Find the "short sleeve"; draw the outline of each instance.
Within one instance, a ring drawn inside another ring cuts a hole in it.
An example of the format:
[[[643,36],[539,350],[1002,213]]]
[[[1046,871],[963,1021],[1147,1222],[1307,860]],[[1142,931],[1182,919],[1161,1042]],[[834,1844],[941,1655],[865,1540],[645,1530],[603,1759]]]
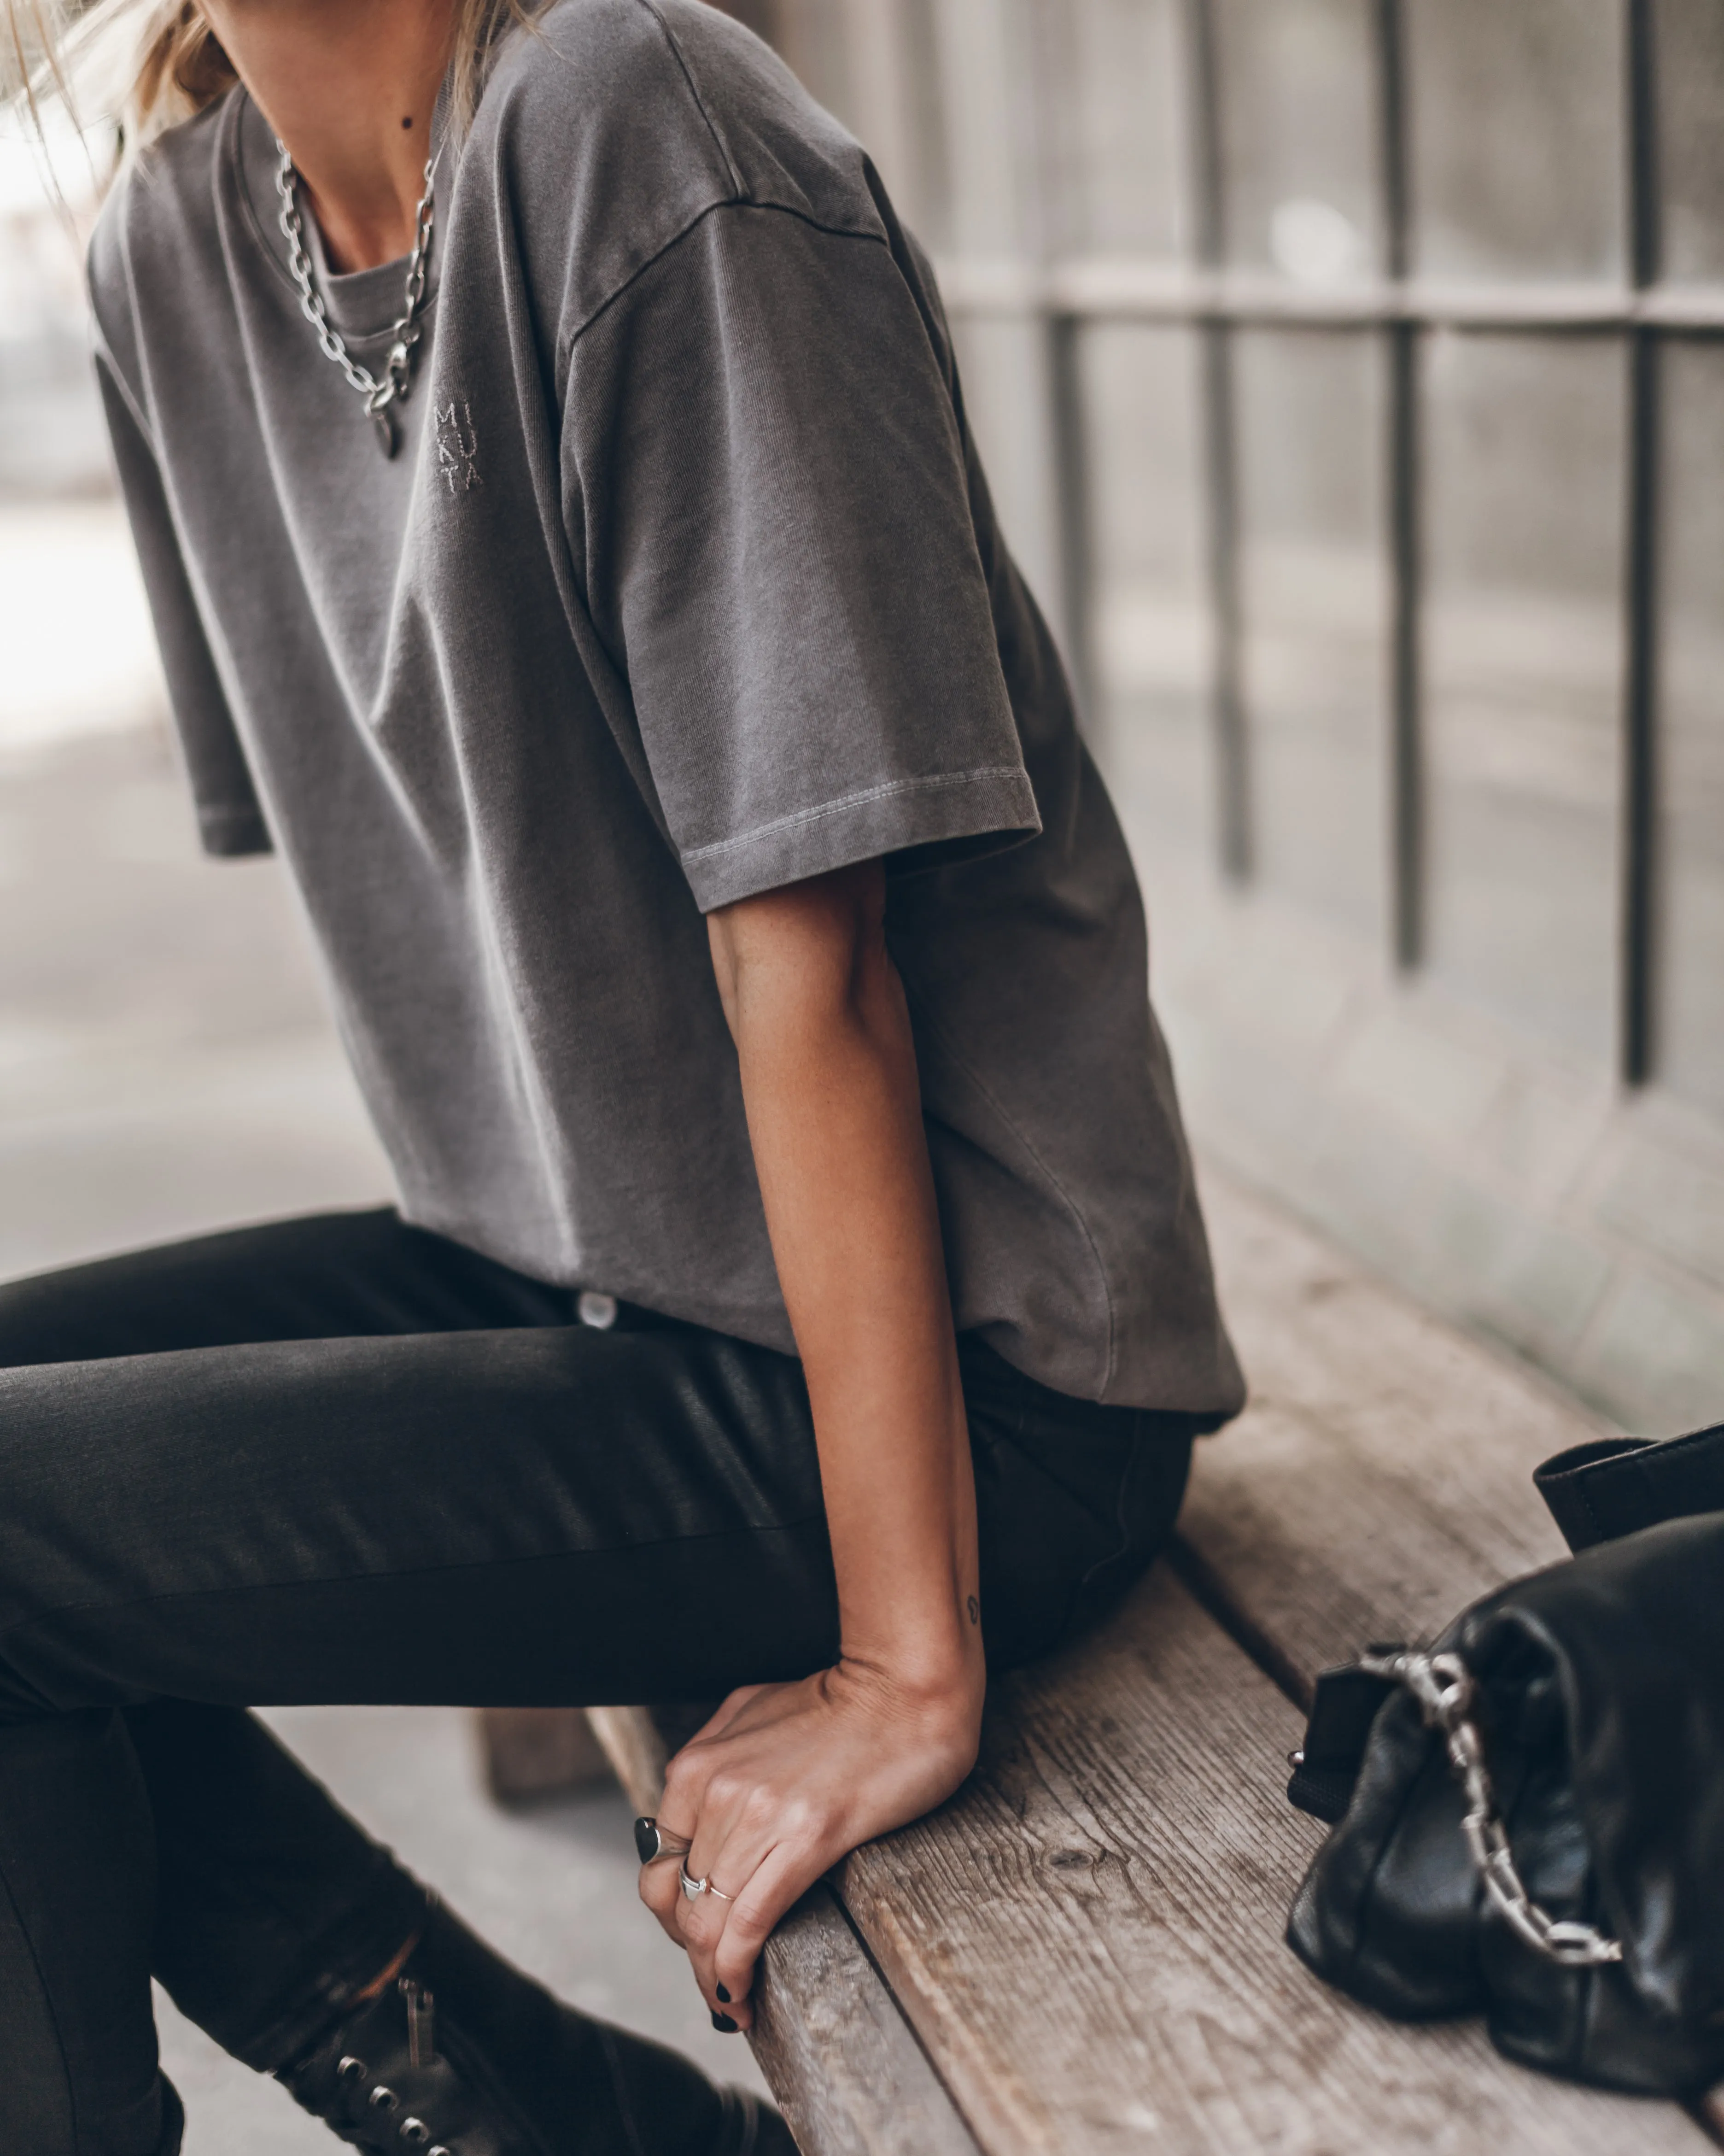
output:
[[[625,676],[659,807],[701,910],[876,855],[900,870],[1018,842],[1040,828],[1004,678],[969,501],[960,430],[947,382],[913,292],[882,239],[824,229],[786,210],[731,203],[713,210],[654,261],[572,342],[563,413],[565,521],[593,621]]]
[[[112,362],[99,352],[97,367],[110,437],[168,686],[169,701],[193,799],[203,850],[216,856],[240,856],[271,851],[271,841],[192,591],[153,450]]]

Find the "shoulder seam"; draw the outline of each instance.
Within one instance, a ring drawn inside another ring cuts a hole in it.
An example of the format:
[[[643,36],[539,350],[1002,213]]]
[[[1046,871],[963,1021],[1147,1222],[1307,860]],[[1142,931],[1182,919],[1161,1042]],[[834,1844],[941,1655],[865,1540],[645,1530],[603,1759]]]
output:
[[[698,87],[691,68],[674,31],[654,0],[639,0],[652,16],[676,62],[694,103],[725,166],[736,199],[748,199],[740,172]]]
[[[890,248],[884,234],[825,223],[789,204],[728,197],[707,203],[598,303],[567,336],[563,357],[565,364],[576,345],[635,285],[711,217],[724,211],[748,211],[786,216],[829,236]]]

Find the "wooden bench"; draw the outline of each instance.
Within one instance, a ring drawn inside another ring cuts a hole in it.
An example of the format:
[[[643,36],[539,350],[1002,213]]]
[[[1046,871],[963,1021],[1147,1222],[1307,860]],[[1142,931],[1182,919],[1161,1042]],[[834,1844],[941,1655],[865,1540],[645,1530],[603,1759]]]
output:
[[[807,2156],[1704,2156],[1710,2113],[1593,2092],[1519,2070],[1496,2056],[1478,2025],[1398,2027],[1331,1993],[1298,1966],[1281,1941],[1286,1907],[1321,1830],[1285,1803],[1285,1763],[1314,1672],[1374,1638],[1425,1635],[1492,1584],[1563,1554],[1528,1479],[1537,1461],[1593,1431],[1574,1405],[1367,1278],[1269,1206],[1212,1173],[1208,1204],[1229,1309],[1255,1389],[1248,1415],[1201,1451],[1178,1547],[1102,1635],[994,1688],[976,1773],[937,1814],[854,1855],[782,1924],[764,1958],[754,2048]],[[654,1810],[664,1741],[644,1712],[595,1712],[592,1723],[637,1808]]]

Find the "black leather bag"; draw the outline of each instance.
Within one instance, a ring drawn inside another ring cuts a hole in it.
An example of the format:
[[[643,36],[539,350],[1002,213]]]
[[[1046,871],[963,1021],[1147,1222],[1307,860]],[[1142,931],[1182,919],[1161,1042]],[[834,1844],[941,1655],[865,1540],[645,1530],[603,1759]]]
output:
[[[1537,1479],[1576,1557],[1498,1590],[1463,1614],[1427,1655],[1384,1647],[1321,1678],[1289,1798],[1335,1825],[1301,1887],[1289,1921],[1289,1943],[1314,1972],[1366,2004],[1408,2020],[1483,2013],[1496,2047],[1516,2061],[1578,2080],[1636,2092],[1688,2097],[1724,2079],[1724,1426],[1661,1445],[1616,1440],[1577,1448],[1546,1464]]]

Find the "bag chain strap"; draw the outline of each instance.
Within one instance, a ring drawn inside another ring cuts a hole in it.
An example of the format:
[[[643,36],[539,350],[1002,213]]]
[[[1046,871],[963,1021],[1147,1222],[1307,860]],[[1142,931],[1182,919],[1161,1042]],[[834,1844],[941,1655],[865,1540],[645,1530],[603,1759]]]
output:
[[[1506,1829],[1498,1810],[1477,1724],[1472,1717],[1477,1685],[1463,1661],[1455,1655],[1395,1651],[1364,1654],[1358,1666],[1371,1675],[1404,1685],[1419,1703],[1425,1724],[1443,1732],[1452,1769],[1463,1785],[1468,1809],[1462,1825],[1470,1850],[1488,1896],[1517,1935],[1537,1950],[1564,1967],[1587,1968],[1622,1962],[1622,1943],[1584,1922],[1554,1919],[1532,1899],[1515,1866]]]

